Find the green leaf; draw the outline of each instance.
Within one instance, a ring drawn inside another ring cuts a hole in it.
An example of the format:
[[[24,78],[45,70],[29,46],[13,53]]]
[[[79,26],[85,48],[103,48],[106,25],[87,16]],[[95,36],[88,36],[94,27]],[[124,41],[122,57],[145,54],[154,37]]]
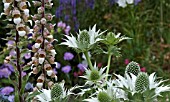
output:
[[[40,94],[41,92],[36,91],[30,94],[26,97],[26,102],[30,100],[31,98],[32,100],[35,96]],[[16,102],[18,102],[17,100]]]

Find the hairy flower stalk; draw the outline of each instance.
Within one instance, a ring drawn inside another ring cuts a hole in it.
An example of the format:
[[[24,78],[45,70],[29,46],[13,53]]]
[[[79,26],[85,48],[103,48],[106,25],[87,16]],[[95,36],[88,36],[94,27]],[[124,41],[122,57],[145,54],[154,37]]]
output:
[[[33,16],[32,17],[35,24],[33,28],[33,38],[35,41],[35,43],[32,48],[32,52],[34,52],[34,56],[32,58],[33,65],[32,69],[33,69],[32,73],[35,74],[41,73],[41,75],[40,80],[42,77],[43,81],[40,81],[38,77],[37,81],[37,88],[41,89],[43,86],[43,88],[47,88],[45,83],[46,83],[47,76],[49,76],[53,78],[57,79],[57,77],[54,73],[51,64],[55,64],[54,59],[55,59],[55,55],[56,53],[52,44],[53,40],[54,41],[52,33],[53,33],[54,25],[50,24],[52,23],[46,23],[51,21],[53,17],[48,10],[49,9],[51,9],[52,5],[54,4],[50,2],[53,0],[42,0],[41,2],[39,1],[33,1],[34,5],[35,6],[39,6],[37,10],[38,10],[38,14],[36,14]],[[46,12],[48,13],[45,13]]]
[[[29,27],[25,25],[25,22],[28,22],[29,12],[29,10],[27,8],[27,3],[26,5],[27,0],[3,0],[4,6],[4,12],[3,14],[7,16],[9,21],[13,21],[13,23],[12,24],[8,24],[7,27],[11,28],[11,32],[10,32],[12,36],[7,39],[10,39],[12,42],[15,42],[15,44],[13,43],[11,47],[8,46],[9,51],[10,50],[13,50],[16,54],[16,63],[12,60],[13,56],[14,55],[10,55],[5,58],[4,63],[14,63],[12,64],[16,65],[16,69],[18,74],[16,74],[18,78],[18,86],[14,86],[17,87],[18,97],[16,97],[20,99],[14,99],[20,101],[20,102],[24,102],[22,90],[21,90],[23,86],[22,85],[22,70],[21,63],[22,65],[20,58],[21,60],[21,56],[22,48],[24,47],[20,47],[21,43],[20,38],[21,37],[25,36],[30,31]],[[15,96],[17,96],[16,94]],[[9,26],[10,25],[12,26]],[[16,38],[13,38],[14,37]]]

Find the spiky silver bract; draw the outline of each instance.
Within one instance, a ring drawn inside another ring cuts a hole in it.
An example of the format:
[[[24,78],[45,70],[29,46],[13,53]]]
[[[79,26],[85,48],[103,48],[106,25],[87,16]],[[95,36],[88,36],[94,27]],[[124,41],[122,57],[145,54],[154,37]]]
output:
[[[85,75],[83,76],[79,76],[86,79],[87,80],[85,84],[93,85],[94,84],[98,84],[102,83],[102,82],[106,76],[106,73],[105,75],[104,70],[107,68],[105,67],[106,68],[101,68],[99,69],[96,65],[96,63],[93,68],[94,69],[85,69]]]
[[[72,35],[70,36],[66,35],[64,36],[68,39],[65,39],[65,42],[62,42],[61,45],[67,45],[67,46],[72,48],[76,50],[78,52],[84,52],[89,50],[93,48],[94,44],[95,44],[99,41],[104,40],[99,37],[106,31],[100,33],[99,34],[100,30],[96,31],[96,25],[95,25],[91,28],[93,29],[89,28],[88,32],[87,30],[84,30],[80,31],[80,29],[78,35],[77,33],[77,38]]]

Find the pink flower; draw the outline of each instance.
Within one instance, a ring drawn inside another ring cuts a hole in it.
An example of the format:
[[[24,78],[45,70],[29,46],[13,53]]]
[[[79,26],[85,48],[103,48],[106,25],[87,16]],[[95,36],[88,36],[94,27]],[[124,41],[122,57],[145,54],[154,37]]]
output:
[[[102,62],[101,62],[97,64],[97,67],[102,67]]]
[[[73,73],[74,77],[78,77],[78,73],[76,72]]]
[[[125,59],[124,63],[127,65],[127,63],[128,65],[130,61],[128,60],[130,59]]]
[[[144,67],[143,66],[140,70],[143,72],[146,72],[146,68]]]

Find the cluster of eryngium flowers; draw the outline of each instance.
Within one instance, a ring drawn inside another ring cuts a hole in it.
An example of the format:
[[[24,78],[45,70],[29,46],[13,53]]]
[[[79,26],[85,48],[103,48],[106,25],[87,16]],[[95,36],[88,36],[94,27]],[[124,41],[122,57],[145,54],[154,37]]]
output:
[[[35,6],[38,6],[38,14],[36,14],[33,16],[32,17],[35,24],[33,28],[33,34],[32,38],[35,40],[35,44],[32,47],[32,52],[34,52],[34,56],[32,58],[32,73],[35,74],[41,73],[42,74],[38,77],[36,86],[40,89],[44,86],[42,85],[47,83],[44,83],[48,80],[46,80],[46,75],[56,79],[57,81],[57,77],[55,74],[51,65],[51,64],[55,64],[55,55],[56,53],[52,44],[53,42],[54,41],[55,41],[52,34],[54,30],[54,25],[50,23],[46,23],[49,22],[52,20],[53,16],[51,13],[45,13],[45,11],[46,11],[52,7],[53,3],[51,1],[53,0],[42,0],[42,2],[38,1],[33,1],[33,2]],[[51,82],[48,81],[50,84]]]
[[[90,96],[90,98],[84,100],[84,101],[93,102],[132,102],[139,102],[144,101],[149,102],[158,101],[157,98],[162,95],[160,94],[164,92],[170,91],[170,86],[168,85],[163,85],[163,82],[167,81],[165,80],[158,80],[154,73],[148,76],[147,73],[143,72],[140,72],[140,68],[137,62],[131,61],[126,67],[125,73],[124,77],[120,75],[114,74],[117,77],[113,79],[111,79],[108,81],[106,81],[106,86],[102,87],[98,87],[98,90]],[[84,91],[83,89],[82,91]]]

